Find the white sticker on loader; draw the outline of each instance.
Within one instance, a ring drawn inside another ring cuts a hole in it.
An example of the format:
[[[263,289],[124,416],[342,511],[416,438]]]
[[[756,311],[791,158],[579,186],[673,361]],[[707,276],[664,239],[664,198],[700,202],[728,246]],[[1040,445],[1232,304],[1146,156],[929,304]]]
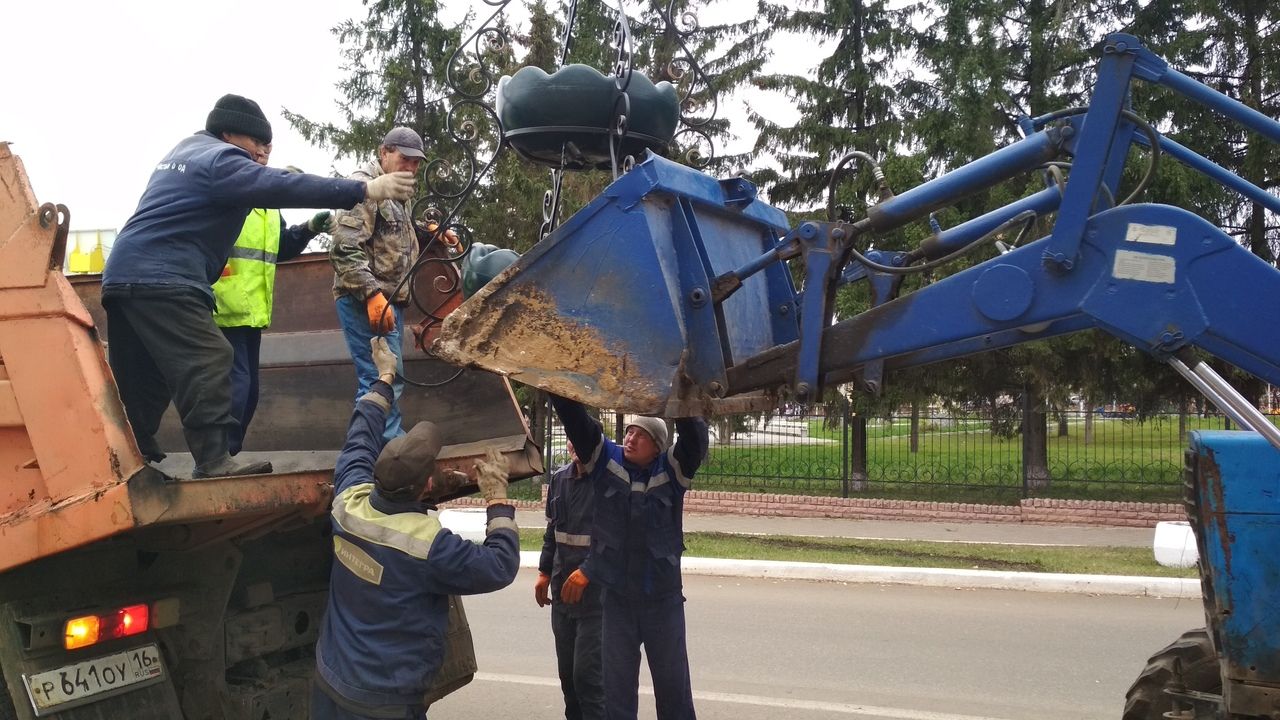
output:
[[[1176,263],[1174,259],[1168,256],[1122,250],[1117,250],[1114,259],[1113,278],[1155,283],[1171,284],[1175,283]]]
[[[1136,223],[1129,223],[1126,234],[1126,241],[1171,246],[1176,245],[1176,228],[1172,226],[1154,225],[1147,225]]]

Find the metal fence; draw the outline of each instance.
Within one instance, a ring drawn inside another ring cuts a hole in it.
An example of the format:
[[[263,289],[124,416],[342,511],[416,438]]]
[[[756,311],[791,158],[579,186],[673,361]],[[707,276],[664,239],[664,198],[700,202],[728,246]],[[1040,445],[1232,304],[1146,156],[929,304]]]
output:
[[[850,414],[824,415],[821,411],[731,416],[711,420],[711,450],[694,483],[697,489],[830,496],[1013,504],[1026,497],[1175,502],[1182,499],[1181,476],[1184,432],[1197,429],[1224,429],[1222,417],[1168,414],[1139,419],[1122,410],[1098,412],[1070,411],[1049,414],[1047,433],[1048,483],[1030,484],[1023,465],[1023,435],[993,432],[992,418],[981,413],[920,412],[914,422],[909,414],[864,419]],[[563,430],[552,420],[542,430],[547,434],[545,450],[548,469],[558,468],[567,461]],[[615,436],[618,418],[605,410],[599,414],[607,435]]]

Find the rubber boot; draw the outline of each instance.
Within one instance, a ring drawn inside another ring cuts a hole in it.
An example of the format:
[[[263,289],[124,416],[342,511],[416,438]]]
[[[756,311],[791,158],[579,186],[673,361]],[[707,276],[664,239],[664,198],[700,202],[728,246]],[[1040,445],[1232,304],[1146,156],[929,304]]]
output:
[[[161,463],[167,456],[160,449],[153,435],[146,437],[135,437],[140,451],[146,461],[152,463]]]
[[[197,429],[184,428],[184,432],[195,461],[195,467],[192,475],[193,479],[264,474],[274,471],[269,461],[248,462],[239,462],[231,458],[228,451],[228,440],[225,428],[219,426]]]

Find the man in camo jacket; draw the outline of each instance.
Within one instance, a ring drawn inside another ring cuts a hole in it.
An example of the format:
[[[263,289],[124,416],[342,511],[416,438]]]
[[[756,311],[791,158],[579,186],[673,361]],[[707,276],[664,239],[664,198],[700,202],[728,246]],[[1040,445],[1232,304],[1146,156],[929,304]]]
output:
[[[333,289],[337,310],[347,346],[355,366],[358,384],[355,397],[361,397],[379,377],[370,354],[370,339],[384,335],[397,358],[398,370],[393,386],[395,398],[399,400],[404,388],[401,349],[404,310],[410,295],[409,282],[402,282],[418,257],[419,250],[409,202],[388,201],[366,202],[338,215],[329,256],[335,271]],[[366,180],[397,171],[417,173],[425,157],[423,140],[415,131],[406,127],[396,127],[384,137],[375,160],[349,177]],[[387,417],[384,439],[389,440],[403,434],[401,415],[396,402]]]

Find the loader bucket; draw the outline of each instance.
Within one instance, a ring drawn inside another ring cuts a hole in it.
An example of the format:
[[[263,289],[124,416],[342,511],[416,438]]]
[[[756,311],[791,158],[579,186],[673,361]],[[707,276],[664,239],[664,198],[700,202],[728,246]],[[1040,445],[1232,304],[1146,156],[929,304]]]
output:
[[[445,322],[433,352],[448,361],[506,374],[512,379],[598,407],[672,417],[763,408],[777,403],[775,398],[759,395],[723,399],[726,368],[762,351],[798,339],[794,287],[784,263],[771,263],[721,303],[712,302],[713,280],[769,252],[789,227],[783,212],[756,199],[754,185],[740,178],[718,181],[702,173],[652,155],[610,185],[604,192],[452,313]]]

